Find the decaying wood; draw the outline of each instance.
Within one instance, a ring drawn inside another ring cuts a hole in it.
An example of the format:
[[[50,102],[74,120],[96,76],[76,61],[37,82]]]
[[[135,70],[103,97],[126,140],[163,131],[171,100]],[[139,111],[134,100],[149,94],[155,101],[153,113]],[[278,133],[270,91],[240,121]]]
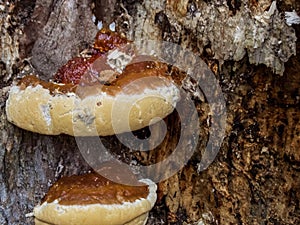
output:
[[[35,71],[44,79],[48,79],[61,65],[91,44],[98,27],[92,23],[93,12],[98,20],[110,20],[103,23],[116,22],[116,28],[133,40],[148,39],[170,41],[190,49],[201,57],[214,73],[219,82],[226,100],[227,107],[226,134],[221,148],[214,162],[205,171],[199,171],[199,165],[208,137],[208,104],[200,99],[195,99],[195,104],[199,114],[200,129],[197,150],[185,166],[169,178],[158,183],[158,200],[155,207],[150,214],[148,224],[300,224],[300,56],[300,25],[287,26],[284,19],[284,11],[294,11],[300,15],[300,4],[297,0],[281,1],[274,6],[270,0],[256,1],[190,1],[186,0],[166,1],[94,1],[89,0],[79,1],[70,0],[60,1],[44,0],[28,1],[0,1],[0,29],[1,39],[0,78],[0,125],[1,129],[0,142],[0,224],[33,224],[33,219],[26,216],[40,200],[51,184],[61,176],[83,173],[91,169],[80,153],[75,139],[66,135],[48,136],[31,133],[20,129],[7,122],[5,112],[5,103],[10,85],[15,78],[31,71]],[[168,157],[176,146],[180,135],[181,125],[179,115],[175,112],[164,120],[168,128],[164,140],[155,150],[148,152],[133,152],[121,144],[116,136],[101,138],[102,142],[125,162],[145,165],[158,162]],[[134,134],[140,137],[149,135],[149,130],[146,128]],[[162,135],[159,127],[153,126],[152,135]],[[107,2],[109,14],[101,7]],[[192,95],[192,90],[186,92]]]

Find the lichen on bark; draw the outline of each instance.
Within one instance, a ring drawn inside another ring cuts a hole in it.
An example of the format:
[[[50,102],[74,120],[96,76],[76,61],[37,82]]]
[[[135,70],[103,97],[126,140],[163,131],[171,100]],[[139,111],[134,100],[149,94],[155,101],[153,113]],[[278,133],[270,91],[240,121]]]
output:
[[[146,1],[144,4],[137,4],[138,14],[132,16],[128,15],[135,23],[129,28],[131,35],[135,39],[148,38],[153,39],[162,38],[166,41],[171,41],[176,43],[180,42],[181,46],[193,49],[195,48],[201,53],[205,47],[209,45],[212,51],[213,58],[217,60],[222,65],[224,61],[229,60],[238,61],[247,55],[251,63],[256,65],[260,64],[264,64],[271,68],[276,73],[282,75],[284,71],[284,64],[291,56],[296,54],[296,38],[294,29],[287,25],[282,13],[279,13],[275,1],[271,2],[270,0],[261,1],[255,5],[247,1],[240,1],[234,10],[228,6],[227,1],[194,1],[180,0],[178,1],[167,1],[165,3],[157,1],[151,2]],[[124,21],[120,21],[119,25],[121,28]]]

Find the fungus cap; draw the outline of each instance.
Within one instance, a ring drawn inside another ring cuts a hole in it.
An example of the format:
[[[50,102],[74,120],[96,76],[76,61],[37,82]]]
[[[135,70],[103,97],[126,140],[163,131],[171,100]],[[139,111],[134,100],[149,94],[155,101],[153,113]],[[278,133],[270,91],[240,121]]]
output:
[[[162,119],[171,113],[176,105],[180,98],[180,93],[176,84],[166,74],[166,65],[160,63],[148,62],[141,62],[136,65],[125,69],[124,73],[114,80],[109,84],[95,84],[83,86],[77,85],[60,84],[45,82],[40,80],[34,76],[25,77],[18,84],[13,86],[10,90],[8,99],[6,103],[6,109],[7,119],[14,124],[26,130],[43,134],[52,135],[57,135],[62,133],[74,136],[103,136],[132,131],[137,130],[157,122],[154,118],[158,118]]]
[[[35,224],[42,224],[75,225],[119,225],[124,224],[128,225],[145,224],[147,220],[148,213],[154,205],[156,200],[156,184],[149,179],[145,179],[138,181],[147,186],[130,186],[118,184],[107,180],[99,175],[95,174],[84,174],[86,175],[73,176],[60,180],[52,186],[42,203],[34,208]]]

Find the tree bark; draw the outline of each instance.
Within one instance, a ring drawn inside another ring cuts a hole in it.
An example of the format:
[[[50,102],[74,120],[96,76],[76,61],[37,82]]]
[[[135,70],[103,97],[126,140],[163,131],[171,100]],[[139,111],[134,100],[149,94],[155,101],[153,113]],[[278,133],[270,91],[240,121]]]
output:
[[[294,11],[300,15],[300,4],[297,0],[283,1],[274,6],[270,0],[256,1],[189,1],[185,0],[167,1],[147,1],[113,0],[109,1],[75,0],[59,0],[11,1],[0,2],[0,32],[1,36],[0,83],[0,125],[2,133],[0,139],[0,224],[33,224],[33,217],[25,217],[41,199],[52,183],[63,176],[84,173],[91,170],[91,166],[86,162],[81,153],[76,139],[67,135],[49,136],[28,132],[10,124],[6,119],[5,104],[10,86],[15,78],[31,72],[38,74],[43,79],[48,80],[61,65],[92,44],[97,28],[92,19],[93,15],[106,26],[115,21],[117,32],[124,33],[130,40],[149,40],[168,41],[189,49],[203,60],[219,82],[226,101],[226,134],[217,156],[211,165],[206,169],[201,169],[201,164],[209,137],[210,119],[210,106],[202,92],[188,85],[182,89],[192,98],[198,114],[199,130],[197,134],[196,149],[185,165],[165,180],[158,182],[158,200],[148,219],[149,224],[300,224],[300,71],[300,47],[299,43],[300,25],[287,26],[283,17],[284,11]],[[190,124],[186,124],[181,119],[179,113],[175,111],[164,120],[167,130],[163,140],[154,150],[147,152],[135,152],[126,147],[114,136],[100,138],[103,144],[124,162],[139,165],[148,165],[162,161],[170,156],[179,142],[182,129],[193,131]],[[137,137],[144,138],[149,136],[156,137],[164,135],[159,124],[134,132]],[[185,151],[179,152],[180,158],[185,158],[195,134],[187,132],[182,145]],[[157,174],[166,173],[176,166],[176,160],[172,160],[166,167],[156,169]],[[183,114],[191,113],[186,106]],[[207,72],[199,75],[205,78]],[[108,5],[105,11],[103,5]]]

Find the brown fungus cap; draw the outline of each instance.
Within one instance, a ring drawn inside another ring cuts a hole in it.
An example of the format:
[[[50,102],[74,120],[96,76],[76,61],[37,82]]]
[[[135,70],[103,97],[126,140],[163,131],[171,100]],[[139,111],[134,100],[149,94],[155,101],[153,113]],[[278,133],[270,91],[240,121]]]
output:
[[[121,35],[116,32],[111,31],[110,29],[104,28],[97,33],[94,44],[93,48],[98,51],[97,52],[101,54],[105,53],[122,45],[129,43],[130,41],[126,39],[127,38],[123,35]]]
[[[40,205],[34,207],[34,213],[36,224],[80,225],[105,225],[109,224],[113,225],[130,224],[144,224],[147,218],[148,213],[153,206],[156,200],[156,185],[148,179],[139,181],[144,186],[129,186],[116,183],[109,180],[94,172],[82,175],[75,175],[68,177],[64,177],[59,180],[51,187]]]

